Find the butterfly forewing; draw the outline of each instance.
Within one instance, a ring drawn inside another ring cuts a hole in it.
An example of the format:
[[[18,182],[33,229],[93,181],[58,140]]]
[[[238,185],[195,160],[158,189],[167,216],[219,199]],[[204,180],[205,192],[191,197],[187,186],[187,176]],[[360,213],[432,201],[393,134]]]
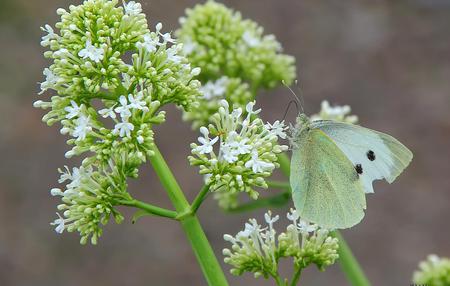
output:
[[[326,228],[348,228],[359,222],[363,217],[366,204],[362,183],[352,163],[333,141],[321,129],[310,129],[300,133],[296,141],[298,147],[293,150],[291,165],[291,173],[290,180],[294,204],[301,217]]]
[[[412,159],[413,155],[406,147],[393,137],[383,133],[375,131],[356,125],[333,121],[323,120],[325,121],[316,121],[311,123],[311,128],[320,129],[333,140],[333,141],[352,163],[353,166],[358,167],[360,177],[363,182],[365,192],[369,193],[373,192],[372,182],[375,180],[385,179],[390,183],[406,168]]]

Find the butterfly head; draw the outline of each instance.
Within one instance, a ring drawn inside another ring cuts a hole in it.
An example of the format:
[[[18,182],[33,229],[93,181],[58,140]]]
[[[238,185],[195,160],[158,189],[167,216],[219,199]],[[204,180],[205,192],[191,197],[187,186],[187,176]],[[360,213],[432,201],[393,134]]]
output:
[[[311,122],[308,116],[307,116],[303,113],[302,113],[297,116],[295,126],[291,126],[290,131],[291,129],[290,143],[293,148],[296,148],[298,144],[298,139],[302,133],[307,132],[309,132],[310,128],[310,124]]]

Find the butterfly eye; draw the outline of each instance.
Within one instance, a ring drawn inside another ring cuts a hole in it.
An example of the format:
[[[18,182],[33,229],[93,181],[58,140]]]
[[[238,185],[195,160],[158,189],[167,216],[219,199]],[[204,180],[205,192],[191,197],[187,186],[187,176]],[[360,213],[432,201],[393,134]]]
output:
[[[361,164],[356,164],[355,167],[355,169],[358,174],[359,175],[363,173],[363,169]]]
[[[371,161],[374,161],[376,157],[375,158],[375,153],[371,150],[369,150],[366,154],[368,159]]]

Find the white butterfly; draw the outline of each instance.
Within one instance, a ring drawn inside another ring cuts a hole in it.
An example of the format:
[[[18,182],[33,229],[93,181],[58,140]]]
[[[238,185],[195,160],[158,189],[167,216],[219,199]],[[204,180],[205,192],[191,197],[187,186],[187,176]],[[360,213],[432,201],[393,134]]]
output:
[[[406,168],[412,159],[413,155],[406,147],[397,140],[389,135],[352,124],[329,120],[310,121],[306,115],[302,114],[297,118],[297,122],[293,137],[293,147],[290,181],[294,203],[300,216],[323,227],[332,229],[351,227],[362,220],[366,206],[365,193],[373,193],[372,181],[384,179],[390,183]]]

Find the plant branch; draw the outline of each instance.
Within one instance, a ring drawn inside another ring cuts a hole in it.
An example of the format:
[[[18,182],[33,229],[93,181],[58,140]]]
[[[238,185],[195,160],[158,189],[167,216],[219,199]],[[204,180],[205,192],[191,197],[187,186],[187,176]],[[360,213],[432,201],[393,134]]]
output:
[[[196,213],[201,204],[204,200],[209,192],[210,188],[209,188],[210,186],[208,185],[204,185],[194,200],[191,205],[191,209],[192,213]]]
[[[135,207],[143,210],[151,214],[163,217],[171,218],[172,219],[176,218],[177,214],[177,212],[163,208],[152,205],[138,200],[132,199],[134,200],[118,200],[117,203],[121,205]]]
[[[295,271],[294,275],[290,284],[288,285],[292,286],[296,286],[299,280],[301,275],[302,269],[301,267],[298,267]]]
[[[250,211],[264,207],[281,207],[285,205],[289,202],[290,196],[291,198],[290,192],[283,192],[276,195],[270,197],[262,198],[252,201],[248,203],[242,204],[235,207],[226,209],[225,211],[231,213],[238,213],[243,212]]]
[[[181,225],[189,241],[209,286],[228,286],[228,283],[217,259],[203,230],[197,217],[192,211],[190,206],[185,196],[175,178],[156,145],[154,145],[152,149],[154,153],[149,159],[154,169],[169,197],[177,212],[183,214],[188,214],[180,218]]]
[[[272,188],[284,189],[290,192],[290,186],[289,182],[281,181],[267,181],[267,185]]]

